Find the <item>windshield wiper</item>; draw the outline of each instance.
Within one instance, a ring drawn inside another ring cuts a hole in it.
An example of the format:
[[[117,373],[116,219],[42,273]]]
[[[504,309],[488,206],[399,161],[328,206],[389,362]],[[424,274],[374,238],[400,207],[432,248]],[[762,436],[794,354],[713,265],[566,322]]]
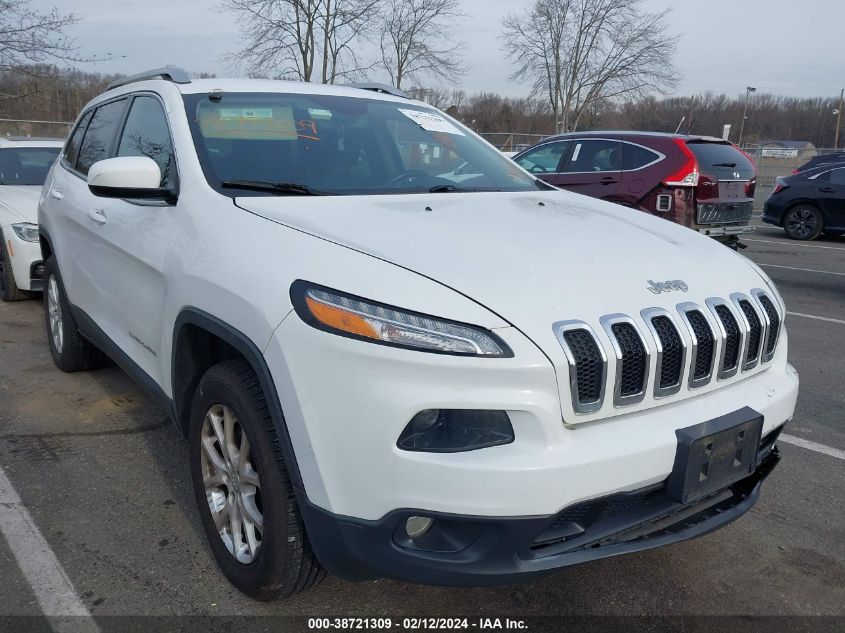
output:
[[[463,188],[458,187],[454,185],[448,184],[442,184],[431,187],[429,190],[430,193],[440,193],[463,192],[467,192],[471,190]]]
[[[237,188],[258,191],[263,191],[281,194],[304,195],[327,195],[326,193],[312,189],[306,185],[297,183],[285,183],[287,182],[276,183],[265,181],[241,180],[223,180],[219,185],[224,188]]]
[[[734,168],[738,165],[735,163],[718,163],[711,165],[714,167],[725,167]]]

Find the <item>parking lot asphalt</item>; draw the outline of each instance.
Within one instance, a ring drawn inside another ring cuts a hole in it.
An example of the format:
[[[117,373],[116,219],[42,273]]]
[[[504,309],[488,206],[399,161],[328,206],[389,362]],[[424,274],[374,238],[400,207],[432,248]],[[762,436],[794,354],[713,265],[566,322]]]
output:
[[[781,229],[759,225],[743,254],[760,264],[778,285],[787,303],[790,356],[802,379],[798,408],[786,434],[833,449],[827,453],[781,441],[782,462],[765,485],[760,501],[749,514],[715,534],[669,547],[587,564],[524,583],[485,589],[428,587],[385,580],[356,584],[330,577],[318,587],[285,602],[257,603],[236,592],[217,571],[200,525],[191,490],[186,442],[129,378],[113,365],[88,374],[63,374],[53,366],[45,340],[40,302],[0,304],[0,466],[85,608],[94,616],[129,615],[469,616],[602,615],[845,615],[845,428],[845,350],[845,239],[821,239],[810,244],[787,241]],[[0,540],[0,617],[40,613],[38,600],[12,551],[16,545]],[[0,512],[8,512],[1,489]]]

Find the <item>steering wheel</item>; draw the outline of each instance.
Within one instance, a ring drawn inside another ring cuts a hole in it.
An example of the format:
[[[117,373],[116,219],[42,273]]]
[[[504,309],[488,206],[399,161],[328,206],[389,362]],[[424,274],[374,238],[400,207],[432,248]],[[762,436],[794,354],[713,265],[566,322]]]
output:
[[[404,179],[411,180],[415,178],[432,178],[432,176],[426,172],[421,170],[408,170],[388,180],[385,184],[385,186],[392,186],[400,183]]]
[[[539,165],[533,165],[530,170],[532,174],[533,173],[537,174],[548,173],[548,170]]]

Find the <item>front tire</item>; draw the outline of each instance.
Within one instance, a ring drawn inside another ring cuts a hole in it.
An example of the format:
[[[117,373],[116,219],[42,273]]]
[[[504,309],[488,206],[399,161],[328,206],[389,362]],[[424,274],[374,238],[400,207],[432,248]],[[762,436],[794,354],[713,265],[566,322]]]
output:
[[[189,439],[192,482],[203,526],[216,561],[226,577],[235,587],[252,598],[264,601],[287,597],[314,586],[324,578],[325,572],[311,549],[286,466],[281,454],[266,399],[253,369],[244,360],[229,360],[214,366],[203,376],[194,397],[190,418]]]
[[[105,357],[100,350],[81,336],[71,313],[65,294],[54,256],[50,256],[45,263],[44,268],[45,287],[43,295],[46,331],[52,357],[57,367],[67,373],[93,370],[102,365]]]
[[[783,226],[787,236],[792,239],[797,240],[808,241],[816,239],[823,230],[823,217],[820,211],[814,206],[802,204],[793,207],[787,211],[784,217]]]
[[[31,293],[19,289],[15,281],[10,257],[2,233],[0,233],[0,300],[7,302],[14,302],[24,300],[31,297]]]

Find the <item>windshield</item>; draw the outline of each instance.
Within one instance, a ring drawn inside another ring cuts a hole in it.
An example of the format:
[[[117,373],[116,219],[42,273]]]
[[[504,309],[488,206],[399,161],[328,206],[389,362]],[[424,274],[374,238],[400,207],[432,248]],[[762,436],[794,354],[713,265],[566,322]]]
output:
[[[29,147],[25,148],[6,148],[0,149],[0,185],[35,185],[40,186],[44,184],[48,171],[60,151],[60,147]]]
[[[400,103],[363,98],[320,95],[223,93],[185,96],[186,108],[199,158],[210,186],[227,195],[291,195],[296,194],[335,195],[483,191],[528,191],[546,187],[523,172],[515,164],[439,112],[410,102]]]

